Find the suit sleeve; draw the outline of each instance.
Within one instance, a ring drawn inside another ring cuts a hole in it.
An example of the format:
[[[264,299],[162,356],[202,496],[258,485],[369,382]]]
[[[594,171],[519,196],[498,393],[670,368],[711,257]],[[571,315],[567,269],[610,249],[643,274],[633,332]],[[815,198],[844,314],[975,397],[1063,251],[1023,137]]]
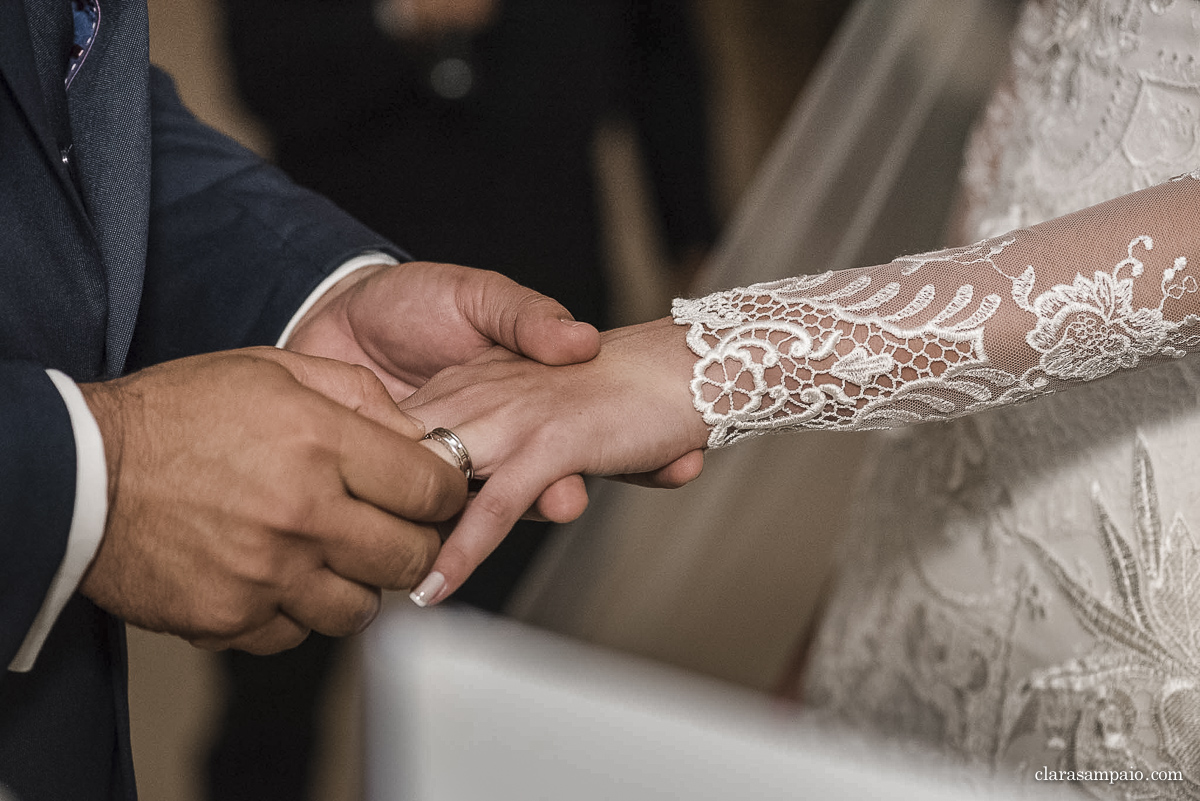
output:
[[[21,646],[42,605],[65,553],[75,497],[75,447],[69,415],[61,396],[42,366],[28,362],[0,361],[0,667],[9,665]]]
[[[196,353],[275,342],[295,311],[326,276],[351,257],[369,251],[383,252],[402,260],[408,256],[323,198],[300,187],[251,152],[196,120],[180,101],[170,78],[155,68],[151,78],[152,130],[152,193],[147,267],[141,306],[128,361],[129,369]]]

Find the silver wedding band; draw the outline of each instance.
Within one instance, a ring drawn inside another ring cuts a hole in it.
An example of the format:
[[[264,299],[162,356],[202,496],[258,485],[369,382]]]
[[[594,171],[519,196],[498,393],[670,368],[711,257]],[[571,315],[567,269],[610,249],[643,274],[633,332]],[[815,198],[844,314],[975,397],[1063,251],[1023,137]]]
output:
[[[454,459],[458,467],[469,481],[473,478],[474,474],[472,461],[468,451],[461,439],[451,430],[439,427],[428,432],[422,439],[433,440],[446,447]]]

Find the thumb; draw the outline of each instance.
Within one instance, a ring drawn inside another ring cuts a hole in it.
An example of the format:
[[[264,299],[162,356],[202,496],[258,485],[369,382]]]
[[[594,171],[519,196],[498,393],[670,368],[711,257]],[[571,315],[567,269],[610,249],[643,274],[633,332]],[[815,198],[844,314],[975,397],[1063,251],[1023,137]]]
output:
[[[588,361],[600,352],[600,335],[596,328],[587,323],[579,322],[557,301],[494,273],[478,270],[470,270],[460,286],[460,307],[479,333],[511,351],[547,365],[573,364]]]

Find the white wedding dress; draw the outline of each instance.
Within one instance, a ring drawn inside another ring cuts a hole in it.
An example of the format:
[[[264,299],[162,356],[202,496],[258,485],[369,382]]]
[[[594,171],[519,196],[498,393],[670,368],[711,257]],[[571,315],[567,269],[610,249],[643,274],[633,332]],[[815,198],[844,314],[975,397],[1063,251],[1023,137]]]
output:
[[[973,136],[967,157],[962,241],[980,241],[976,246],[910,257],[877,267],[796,278],[677,302],[674,312],[699,357],[692,389],[717,446],[778,428],[896,428],[883,436],[844,546],[845,558],[807,667],[805,699],[839,721],[927,742],[971,764],[1032,778],[1035,771],[1179,771],[1180,781],[1084,782],[1083,788],[1100,798],[1200,798],[1200,354],[1200,316],[1200,135],[1200,0],[1033,0],[1024,6],[1014,35],[1012,70]]]

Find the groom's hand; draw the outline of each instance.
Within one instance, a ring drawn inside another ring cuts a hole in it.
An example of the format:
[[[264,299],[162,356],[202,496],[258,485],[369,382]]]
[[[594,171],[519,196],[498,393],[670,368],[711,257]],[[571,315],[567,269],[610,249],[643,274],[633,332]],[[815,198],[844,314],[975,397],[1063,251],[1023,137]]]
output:
[[[561,304],[496,273],[454,265],[414,262],[397,265],[375,265],[356,271],[328,292],[299,322],[287,344],[287,349],[368,366],[399,402],[444,368],[469,362],[495,345],[550,366],[585,362],[598,355],[601,340],[595,327],[576,321]]]
[[[470,363],[497,346],[550,367],[590,362],[600,351],[600,333],[591,325],[575,321],[569,311],[556,301],[494,272],[447,264],[412,262],[403,264],[367,266],[349,275],[322,297],[297,325],[285,346],[290,350],[366,366],[375,373],[399,403],[445,368]],[[537,515],[556,522],[566,522],[580,515],[589,501],[582,479],[573,475],[551,485],[535,504]],[[700,471],[695,454],[649,474],[626,477],[647,486],[676,487],[688,482]]]
[[[419,444],[421,428],[403,415],[373,375],[361,367],[264,348],[196,356],[152,367],[116,381],[79,385],[103,433],[109,480],[108,514],[104,538],[79,589],[99,606],[141,627],[178,634],[202,647],[272,652],[298,644],[311,629],[335,636],[363,629],[379,609],[379,588],[406,589],[429,568],[440,542],[433,524],[458,512],[467,496],[463,475]]]
[[[494,272],[447,264],[412,262],[403,264],[367,266],[349,275],[322,297],[297,325],[285,346],[290,350],[366,366],[376,374],[398,403],[446,367],[469,363],[497,345],[548,366],[588,362],[600,352],[600,333],[590,324],[575,321],[569,311],[556,301]],[[587,506],[587,494],[581,478],[575,477],[552,487],[537,505],[537,515],[556,521],[575,517]]]

